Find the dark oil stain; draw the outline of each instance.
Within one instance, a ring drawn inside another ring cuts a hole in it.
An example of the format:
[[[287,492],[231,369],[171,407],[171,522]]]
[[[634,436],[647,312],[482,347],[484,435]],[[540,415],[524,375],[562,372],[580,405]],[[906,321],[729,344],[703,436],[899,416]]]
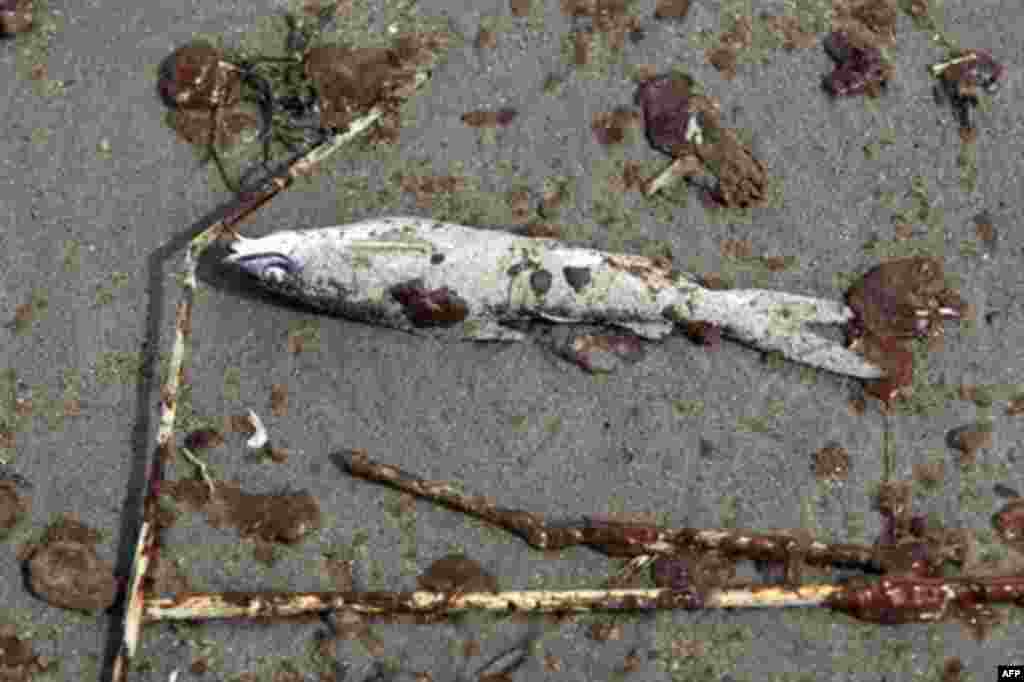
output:
[[[530,277],[530,284],[535,294],[540,295],[546,294],[550,289],[552,282],[552,276],[549,271],[542,269],[532,273]]]
[[[19,556],[28,562],[29,585],[36,596],[53,605],[64,608],[85,611],[100,611],[109,607],[116,597],[117,587],[113,565],[99,558],[94,545],[102,538],[99,532],[80,522],[72,516],[66,515],[60,517],[49,526],[43,538],[39,543],[25,546],[19,552]]]
[[[0,537],[2,537],[26,516],[30,507],[30,498],[25,498],[19,495],[16,482],[4,480],[0,482]]]
[[[318,529],[321,523],[320,507],[315,498],[307,492],[270,494],[258,494],[248,493],[240,489],[237,483],[216,481],[214,500],[210,500],[209,489],[203,481],[183,480],[164,484],[173,498],[195,508],[204,510],[211,524],[216,527],[233,526],[244,536],[257,538],[267,542],[296,543],[309,533]]]
[[[479,563],[462,554],[451,554],[433,562],[426,572],[417,578],[420,589],[441,592],[499,592],[497,579],[485,571]]]
[[[514,278],[524,271],[530,267],[528,263],[524,262],[519,262],[510,266],[506,271],[506,275],[510,278]]]
[[[225,440],[222,434],[218,430],[206,428],[193,431],[188,434],[185,439],[185,445],[189,450],[196,451],[215,448],[224,444]]]
[[[433,253],[431,257],[430,261],[432,265],[436,265],[440,264],[444,262],[445,258],[444,254],[438,253]]]
[[[829,443],[814,454],[814,473],[819,480],[844,479],[848,476],[850,467],[850,457],[847,451],[836,443]]]
[[[590,268],[586,267],[569,267],[563,268],[563,274],[566,280],[573,289],[579,293],[591,283],[591,275]]]
[[[37,674],[43,673],[57,662],[45,656],[36,655],[29,639],[19,639],[17,635],[17,629],[15,625],[7,623],[0,626],[0,671],[3,671],[3,680],[11,682],[29,682],[34,679]]]
[[[391,296],[402,305],[406,316],[416,327],[450,326],[462,321],[467,317],[469,312],[468,303],[455,292],[446,287],[430,290],[426,289],[422,279],[416,279],[393,286],[390,291]]]
[[[993,526],[1002,540],[1006,543],[1021,549],[1024,539],[1024,500],[1018,499],[1010,502],[993,516]]]

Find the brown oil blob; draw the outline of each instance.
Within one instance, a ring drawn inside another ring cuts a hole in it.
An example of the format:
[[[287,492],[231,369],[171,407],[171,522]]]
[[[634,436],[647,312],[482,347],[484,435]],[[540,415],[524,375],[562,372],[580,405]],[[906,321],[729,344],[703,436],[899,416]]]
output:
[[[842,480],[848,477],[850,466],[850,457],[848,452],[836,443],[830,443],[814,454],[814,470],[816,477],[820,480]]]
[[[265,494],[246,493],[234,482],[216,481],[215,494],[211,501],[206,482],[191,480],[163,483],[169,494],[176,500],[205,511],[211,524],[218,527],[229,525],[236,527],[243,536],[254,537],[266,542],[295,543],[321,526],[321,513],[316,499],[308,492]]]
[[[34,594],[51,604],[64,608],[86,611],[101,611],[112,605],[117,593],[117,585],[112,564],[100,559],[94,547],[100,538],[99,533],[70,516],[63,516],[50,525],[39,545],[23,548],[22,554],[28,561],[29,584]]]
[[[233,105],[239,101],[241,93],[241,81],[239,69],[224,60],[221,51],[204,41],[194,41],[177,49],[162,66],[159,90],[168,104],[183,108],[211,109]]]
[[[0,538],[4,537],[13,527],[23,519],[30,509],[30,499],[20,496],[17,486],[13,481],[2,480],[0,484]]]
[[[496,578],[484,570],[479,563],[462,554],[450,554],[432,563],[425,573],[416,579],[421,590],[440,592],[490,592],[495,593],[499,591],[498,582]]]
[[[468,302],[454,291],[446,287],[431,290],[425,289],[421,278],[392,287],[390,292],[393,298],[401,304],[408,319],[417,327],[451,326],[466,319],[469,312]]]

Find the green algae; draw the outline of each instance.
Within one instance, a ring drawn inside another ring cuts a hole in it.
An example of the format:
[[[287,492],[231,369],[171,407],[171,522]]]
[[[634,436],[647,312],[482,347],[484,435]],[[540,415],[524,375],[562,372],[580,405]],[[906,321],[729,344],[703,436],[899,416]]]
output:
[[[100,353],[93,368],[96,378],[100,385],[107,386],[118,384],[125,385],[134,383],[139,380],[143,365],[142,357],[138,352],[118,351]]]
[[[728,672],[737,681],[751,678],[737,671],[737,666],[745,655],[754,636],[750,626],[713,623],[676,623],[672,613],[663,611],[655,616],[655,643],[659,666],[668,673],[672,682],[702,682],[719,679]],[[680,656],[674,653],[682,642],[693,643],[700,651],[699,655]]]

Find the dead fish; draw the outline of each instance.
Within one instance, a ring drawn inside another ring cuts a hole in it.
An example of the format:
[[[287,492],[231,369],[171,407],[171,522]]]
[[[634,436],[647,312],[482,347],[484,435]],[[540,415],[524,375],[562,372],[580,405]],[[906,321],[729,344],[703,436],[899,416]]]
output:
[[[241,269],[268,290],[334,315],[399,329],[484,341],[522,341],[526,335],[508,324],[536,318],[552,322],[614,325],[654,341],[672,333],[677,323],[699,320],[720,326],[724,336],[830,371],[862,378],[879,378],[883,371],[858,354],[810,330],[809,324],[846,324],[854,314],[843,302],[776,291],[756,289],[710,290],[699,285],[695,277],[673,269],[668,258],[613,253],[571,246],[553,238],[528,237],[497,230],[481,229],[415,217],[400,216],[368,220],[347,225],[297,231],[280,231],[261,238],[242,238],[232,243],[224,263]]]

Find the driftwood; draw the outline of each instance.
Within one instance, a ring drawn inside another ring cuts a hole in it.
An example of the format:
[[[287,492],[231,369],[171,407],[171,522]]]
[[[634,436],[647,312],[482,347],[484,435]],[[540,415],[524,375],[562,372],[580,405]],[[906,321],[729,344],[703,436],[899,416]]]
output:
[[[935,577],[910,573],[883,576],[875,580],[855,579],[837,584],[749,585],[703,588],[686,579],[670,587],[635,589],[631,588],[503,591],[403,591],[282,593],[264,592],[187,593],[168,598],[145,600],[142,621],[248,618],[286,618],[342,610],[369,617],[418,616],[428,622],[469,610],[548,613],[677,609],[824,607],[870,622],[889,624],[935,621],[953,614],[969,614],[997,603],[1024,606],[1024,577]],[[554,550],[585,544],[612,557],[634,556],[626,571],[634,570],[653,555],[676,557],[692,552],[721,552],[734,559],[790,561],[879,569],[878,549],[854,545],[831,545],[788,535],[722,530],[667,529],[645,524],[602,521],[579,524],[548,524],[537,514],[501,508],[483,498],[460,493],[449,483],[421,479],[390,465],[373,462],[362,450],[341,454],[342,463],[353,475],[385,484],[479,518],[521,536],[537,549]]]

